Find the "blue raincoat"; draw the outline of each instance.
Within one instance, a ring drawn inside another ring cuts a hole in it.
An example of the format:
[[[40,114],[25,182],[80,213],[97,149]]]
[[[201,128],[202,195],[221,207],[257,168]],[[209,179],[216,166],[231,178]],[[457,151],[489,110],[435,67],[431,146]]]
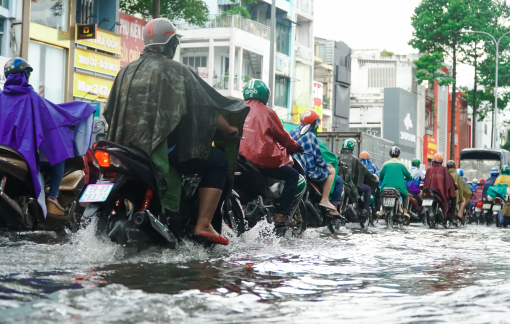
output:
[[[14,148],[24,157],[28,164],[31,173],[35,194],[45,216],[47,211],[43,192],[44,181],[39,172],[40,166],[39,151],[43,151],[49,163],[53,165],[72,157],[84,155],[89,147],[92,134],[94,107],[84,102],[72,102],[58,105],[54,104],[38,95],[27,81],[24,74],[13,74],[8,76],[4,86],[4,90],[0,92],[0,144]]]

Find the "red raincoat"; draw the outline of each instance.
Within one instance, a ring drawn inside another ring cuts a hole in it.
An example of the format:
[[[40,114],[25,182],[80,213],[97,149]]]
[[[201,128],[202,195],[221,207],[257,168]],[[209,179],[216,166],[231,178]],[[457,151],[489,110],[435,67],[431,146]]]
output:
[[[250,107],[250,111],[245,120],[243,131],[244,141],[241,141],[240,149],[239,153],[254,163],[261,168],[279,168],[288,164],[290,160],[290,154],[296,153],[298,148],[298,143],[291,138],[284,128],[282,123],[277,115],[273,110],[257,100],[249,100],[245,102]]]
[[[449,200],[456,197],[456,186],[453,178],[448,169],[444,166],[437,162],[433,162],[431,168],[427,169],[423,188],[431,188],[439,192],[441,196],[442,202],[442,210],[445,215],[448,213]]]

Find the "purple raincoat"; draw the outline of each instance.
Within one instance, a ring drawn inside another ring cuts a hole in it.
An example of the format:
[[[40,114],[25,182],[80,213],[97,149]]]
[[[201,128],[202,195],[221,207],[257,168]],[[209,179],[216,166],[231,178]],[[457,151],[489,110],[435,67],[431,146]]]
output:
[[[39,204],[46,216],[46,207],[43,190],[44,182],[39,173],[40,169],[39,150],[43,151],[50,164],[54,165],[66,159],[84,154],[83,145],[89,146],[92,134],[92,121],[94,109],[90,104],[83,102],[72,102],[58,105],[54,104],[38,95],[27,81],[23,74],[13,74],[8,76],[4,85],[4,89],[0,94],[0,144],[14,148],[24,157],[27,162],[31,172],[34,190]],[[70,130],[69,126],[73,126],[81,131]]]

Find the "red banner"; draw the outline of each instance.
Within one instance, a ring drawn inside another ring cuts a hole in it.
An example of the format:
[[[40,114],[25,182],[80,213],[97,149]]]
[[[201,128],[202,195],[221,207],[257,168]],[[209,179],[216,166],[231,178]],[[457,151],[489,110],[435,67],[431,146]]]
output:
[[[120,24],[119,33],[121,36],[121,61],[120,65],[123,67],[134,61],[138,59],[140,55],[144,48],[143,38],[142,34],[143,28],[147,23],[146,21],[140,19],[123,13],[119,13],[120,20]]]

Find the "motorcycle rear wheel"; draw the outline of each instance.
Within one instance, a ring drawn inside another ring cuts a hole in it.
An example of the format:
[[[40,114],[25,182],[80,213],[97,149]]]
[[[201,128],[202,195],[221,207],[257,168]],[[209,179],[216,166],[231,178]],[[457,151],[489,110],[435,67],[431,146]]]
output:
[[[303,200],[301,200],[293,218],[294,225],[292,229],[293,236],[300,236],[307,228],[307,220],[308,222],[306,206]]]
[[[431,215],[430,211],[426,211],[426,218],[428,221],[430,230],[431,229],[435,229],[436,227],[435,219],[435,215],[431,216]]]
[[[240,200],[233,196],[230,196],[228,203],[226,200],[223,204],[222,209],[223,221],[235,232],[237,236],[241,236],[246,230],[247,226],[243,209]]]
[[[387,228],[392,229],[393,227],[393,216],[390,212],[390,214],[387,214]]]

